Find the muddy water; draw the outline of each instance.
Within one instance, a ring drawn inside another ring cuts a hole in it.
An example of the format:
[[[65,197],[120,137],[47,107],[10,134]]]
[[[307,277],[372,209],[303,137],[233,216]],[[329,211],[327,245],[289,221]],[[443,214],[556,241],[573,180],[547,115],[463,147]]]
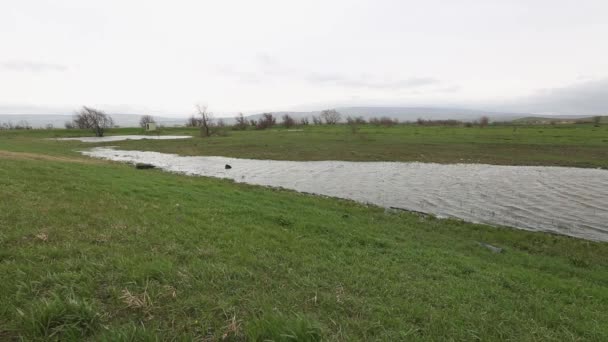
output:
[[[434,214],[441,217],[456,217],[467,221],[508,226],[530,230],[553,232],[593,240],[608,241],[608,170],[555,167],[503,166],[472,164],[458,164],[446,165],[430,163],[318,161],[304,162],[256,160],[216,157],[186,157],[165,153],[116,150],[109,148],[95,148],[82,153],[93,157],[133,163],[138,162],[149,163],[168,171],[189,174],[233,179],[238,182],[278,187],[342,198],[389,207],[394,207]],[[226,170],[224,164],[230,164],[233,169]]]
[[[156,136],[136,135],[118,135],[114,136],[94,137],[84,137],[62,138],[57,138],[53,140],[74,140],[78,141],[95,143],[104,142],[110,142],[128,140],[141,140],[145,139],[152,140],[160,140],[181,139],[185,139],[192,138],[192,136],[180,136],[160,135]]]

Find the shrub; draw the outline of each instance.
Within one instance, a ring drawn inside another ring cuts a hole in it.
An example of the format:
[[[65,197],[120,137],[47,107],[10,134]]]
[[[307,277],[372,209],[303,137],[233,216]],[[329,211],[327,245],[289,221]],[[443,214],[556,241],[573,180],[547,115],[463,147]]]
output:
[[[276,119],[274,117],[271,113],[264,113],[257,123],[256,128],[261,130],[273,127],[276,123]]]
[[[380,118],[373,118],[369,120],[370,124],[372,124],[380,126],[380,125],[388,127],[393,126],[398,124],[398,120],[396,119],[394,119],[384,116]]]
[[[341,114],[337,111],[334,109],[330,109],[328,110],[323,110],[320,115],[320,117],[324,120],[326,124],[330,124],[333,125],[338,123],[341,119]]]
[[[286,114],[282,116],[282,125],[286,128],[290,128],[296,125],[296,123],[295,119],[288,114]]]
[[[479,121],[479,126],[483,128],[488,126],[489,122],[489,118],[486,116],[482,116]]]
[[[247,121],[244,117],[242,113],[238,113],[240,114],[236,117],[235,118],[235,125],[233,125],[233,129],[238,130],[244,130],[246,129],[248,125]]]
[[[81,129],[90,129],[94,132],[97,137],[103,137],[107,129],[114,127],[114,123],[112,118],[101,110],[94,109],[89,107],[83,106],[81,110],[75,115],[73,122],[75,126]]]

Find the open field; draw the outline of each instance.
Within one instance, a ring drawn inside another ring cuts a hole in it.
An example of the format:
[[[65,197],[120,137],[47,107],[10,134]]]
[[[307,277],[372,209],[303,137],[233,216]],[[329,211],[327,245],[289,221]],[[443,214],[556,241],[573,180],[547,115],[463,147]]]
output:
[[[449,163],[482,163],[502,165],[532,165],[594,167],[608,168],[608,125],[597,126],[578,124],[574,125],[538,126],[490,126],[485,128],[445,127],[428,127],[412,125],[400,125],[388,128],[368,125],[362,126],[354,134],[348,125],[326,126],[308,126],[299,131],[290,131],[279,128],[263,131],[250,130],[244,131],[227,131],[228,136],[168,141],[131,141],[113,142],[105,144],[125,149],[154,151],[187,155],[200,155],[279,160],[335,160],[358,161],[411,161]],[[75,130],[36,130],[32,131],[9,131],[0,133],[0,149],[16,151],[33,151],[48,154],[77,154],[74,149],[90,147],[91,144],[76,142],[57,142],[51,143],[40,139],[52,137],[91,136],[91,132]],[[191,128],[165,128],[160,134],[176,135],[185,134],[199,136],[198,130]],[[141,134],[142,130],[134,128],[122,128],[109,131],[110,135]]]
[[[75,151],[98,144],[41,140],[48,137],[83,135],[83,131],[0,132],[0,339],[142,340],[167,339],[286,340],[404,340],[607,340],[608,328],[604,316],[608,309],[608,245],[560,236],[472,224],[404,212],[395,212],[357,203],[235,183],[225,180],[184,176],[85,158]],[[188,154],[300,160],[313,159],[454,161],[450,148],[464,158],[478,158],[479,162],[606,167],[607,127],[492,127],[480,129],[402,126],[390,128],[362,127],[356,135],[347,127],[307,127],[304,132],[268,131],[230,132],[230,136],[176,141],[134,141],[105,143],[126,148]],[[192,129],[167,129],[163,134],[197,133]],[[494,253],[478,243],[485,243],[504,248],[504,253]],[[137,130],[120,128],[111,134],[134,134]],[[413,152],[420,147],[428,160]],[[533,151],[550,151],[541,157]],[[509,157],[507,149],[518,152]]]

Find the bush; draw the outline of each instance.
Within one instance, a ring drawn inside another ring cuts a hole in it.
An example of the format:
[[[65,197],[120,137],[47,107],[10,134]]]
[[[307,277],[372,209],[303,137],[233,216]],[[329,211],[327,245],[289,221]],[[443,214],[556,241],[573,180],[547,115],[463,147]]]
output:
[[[97,137],[103,137],[107,129],[114,127],[114,123],[112,118],[101,110],[94,109],[89,107],[83,106],[81,110],[75,115],[73,122],[74,126],[83,129],[90,129],[94,132]]]
[[[398,124],[398,120],[397,119],[393,119],[385,116],[384,117],[378,118],[373,118],[369,120],[370,124],[374,124],[375,125],[380,126],[380,125],[388,127],[393,126]]]
[[[290,128],[296,125],[296,122],[294,118],[287,114],[286,114],[282,116],[282,125],[286,128]]]
[[[233,125],[233,129],[236,130],[244,130],[246,129],[248,125],[247,121],[244,117],[242,113],[238,113],[240,114],[236,117],[235,118],[235,125]]]
[[[273,127],[276,123],[276,119],[274,117],[271,113],[264,113],[261,118],[257,121],[256,128],[261,130]]]
[[[418,125],[425,126],[459,126],[463,124],[463,122],[458,120],[425,120],[421,118],[418,118],[416,122]]]
[[[329,110],[323,110],[320,115],[320,117],[324,120],[326,124],[330,124],[333,125],[338,123],[341,119],[341,114],[337,111],[335,109],[331,109]]]

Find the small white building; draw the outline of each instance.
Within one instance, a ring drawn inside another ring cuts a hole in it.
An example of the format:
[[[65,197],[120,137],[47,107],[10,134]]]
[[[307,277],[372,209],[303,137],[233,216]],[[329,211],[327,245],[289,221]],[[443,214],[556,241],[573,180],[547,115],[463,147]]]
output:
[[[156,123],[152,123],[154,122],[150,123],[146,123],[146,131],[155,131],[156,129]]]

